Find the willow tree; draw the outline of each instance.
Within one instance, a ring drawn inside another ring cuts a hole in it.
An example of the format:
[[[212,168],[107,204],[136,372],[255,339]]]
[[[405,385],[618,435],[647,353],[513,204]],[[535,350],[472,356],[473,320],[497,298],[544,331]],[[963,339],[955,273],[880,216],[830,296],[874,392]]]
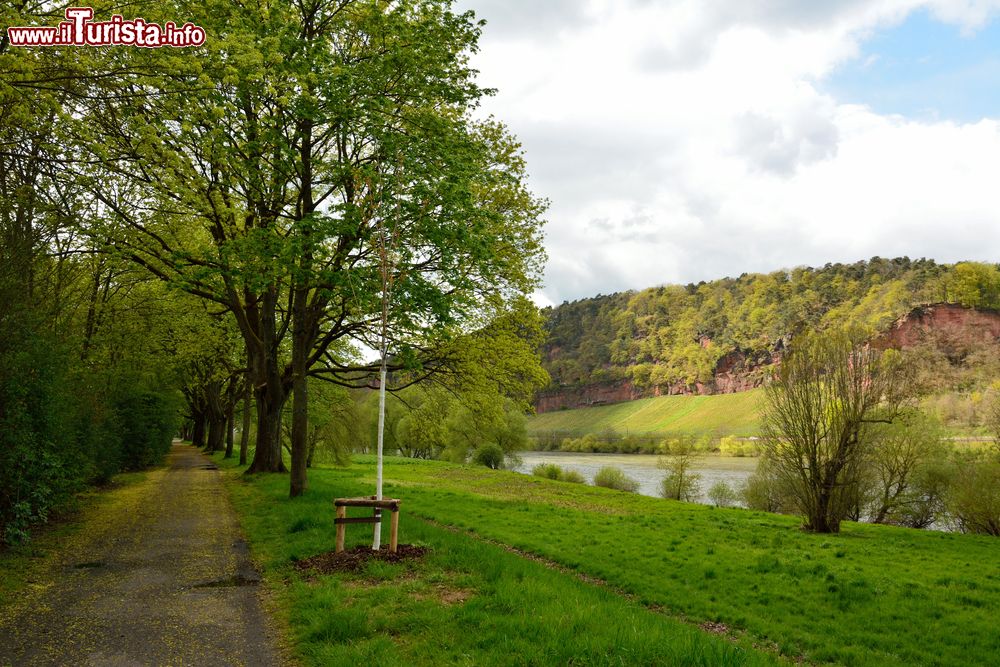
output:
[[[766,388],[762,442],[769,469],[791,496],[798,511],[804,516],[806,529],[821,533],[838,532],[842,521],[856,503],[869,448],[875,444],[873,429],[896,419],[911,390],[907,368],[896,350],[881,351],[865,343],[860,333],[827,332],[801,336],[780,366],[773,382]]]
[[[517,144],[497,122],[473,120],[472,111],[489,91],[478,86],[467,59],[476,48],[480,28],[470,13],[453,13],[449,0],[280,0],[264,5],[219,0],[198,4],[198,15],[184,16],[185,3],[151,5],[149,19],[194,20],[208,30],[205,46],[187,51],[118,49],[108,55],[108,65],[129,73],[103,82],[76,112],[79,146],[97,166],[80,171],[107,212],[107,226],[90,229],[117,251],[184,290],[217,303],[234,316],[244,340],[257,409],[257,449],[250,471],[282,471],[279,417],[292,392],[292,496],[305,490],[307,374],[350,385],[370,370],[350,353],[353,341],[371,341],[381,319],[378,233],[389,221],[399,238],[391,313],[395,367],[432,366],[440,342],[489,318],[508,298],[533,289],[540,269],[539,217],[543,207],[524,187],[524,164]]]

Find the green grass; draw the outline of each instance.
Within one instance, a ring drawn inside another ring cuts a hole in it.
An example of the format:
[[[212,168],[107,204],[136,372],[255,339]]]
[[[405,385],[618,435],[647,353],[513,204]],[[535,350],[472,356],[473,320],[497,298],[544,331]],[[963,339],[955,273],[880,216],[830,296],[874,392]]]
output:
[[[663,436],[751,436],[760,434],[760,415],[763,399],[763,390],[756,389],[740,393],[703,396],[664,396],[606,405],[548,412],[530,417],[528,423],[529,435],[540,436],[554,433],[566,436],[580,436],[614,430],[620,435],[633,434],[639,435],[648,434]],[[947,435],[957,437],[983,437],[984,441],[992,439],[987,427],[955,421],[945,423]],[[931,414],[937,414],[932,401],[926,399],[923,408]],[[965,400],[960,395],[956,400]]]
[[[359,483],[367,468],[359,467],[348,473],[327,469],[310,471],[310,489],[301,499],[287,499],[287,476],[259,476],[246,482],[230,467],[229,488],[256,561],[260,564],[283,615],[294,651],[304,663],[314,665],[705,665],[772,665],[774,657],[731,642],[650,610],[619,595],[477,539],[419,520],[415,511],[421,504],[407,492],[400,524],[404,542],[431,546],[430,555],[418,562],[395,564],[372,563],[358,574],[304,575],[292,567],[296,560],[333,549],[332,497],[364,493]],[[370,528],[365,525],[348,526],[347,546],[370,542]]]
[[[625,432],[639,434],[644,433],[717,436],[728,435],[748,436],[759,433],[759,409],[763,394],[760,389],[740,393],[706,396],[665,396],[607,405],[543,413],[529,419],[529,433],[534,434],[557,432],[580,435],[614,429],[624,436]]]
[[[796,518],[678,503],[509,473],[440,463],[387,459],[387,493],[403,498],[402,539],[432,545],[434,556],[412,568],[382,568],[362,577],[334,576],[305,581],[291,570],[292,559],[328,550],[333,542],[331,498],[370,492],[374,478],[372,460],[361,457],[351,468],[311,470],[309,492],[303,499],[287,500],[287,477],[268,477],[230,484],[253,547],[289,616],[297,649],[311,664],[568,664],[717,664],[770,659],[769,654],[739,651],[751,644],[777,647],[787,658],[855,665],[992,665],[1000,653],[1000,540],[848,523],[839,536],[803,534]],[[640,604],[440,526],[449,526],[539,555],[633,595]],[[738,647],[670,619],[670,615],[697,624],[708,621],[724,624],[740,638]],[[435,602],[431,593],[438,585],[472,591],[467,602],[449,606]],[[349,541],[365,541],[365,528],[351,526]],[[644,607],[663,608],[666,614],[651,613]]]

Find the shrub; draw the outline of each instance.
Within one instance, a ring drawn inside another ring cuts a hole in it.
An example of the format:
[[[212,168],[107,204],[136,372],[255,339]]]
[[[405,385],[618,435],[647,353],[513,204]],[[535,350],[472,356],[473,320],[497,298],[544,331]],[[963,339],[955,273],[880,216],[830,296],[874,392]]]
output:
[[[658,467],[667,471],[667,474],[661,482],[661,494],[664,498],[682,501],[696,501],[700,491],[699,481],[701,476],[693,472],[694,463],[697,456],[693,450],[658,461]]]
[[[621,469],[615,467],[607,466],[601,468],[596,474],[594,478],[594,485],[633,493],[637,491],[639,487],[639,483],[635,480],[627,476]]]
[[[1000,537],[1000,461],[994,457],[968,456],[960,460],[947,499],[947,506],[957,525],[962,532],[991,535]]]
[[[123,396],[115,400],[115,410],[121,434],[121,468],[127,470],[138,470],[159,462],[169,451],[173,435],[176,429],[176,406],[165,395],[152,392],[137,391]]]
[[[737,504],[738,498],[737,492],[724,480],[721,480],[712,486],[708,493],[709,498],[713,504],[719,507],[731,507]]]
[[[754,441],[737,438],[733,436],[726,436],[721,439],[719,445],[720,454],[725,456],[742,457],[754,457],[759,455],[759,450],[758,445]]]
[[[865,461],[866,469],[861,477],[862,483],[859,493],[864,516],[874,523],[891,523],[914,526],[929,525],[940,512],[947,483],[946,446],[943,440],[944,433],[938,420],[917,411],[906,411],[893,424],[883,424],[873,428],[870,450]]]
[[[540,463],[533,468],[532,475],[543,477],[548,479],[576,483],[584,483],[585,479],[580,473],[574,470],[564,470],[559,466],[554,464]]]
[[[769,460],[765,457],[759,462],[756,470],[737,493],[745,506],[750,509],[770,512],[785,513],[793,511],[794,507],[789,490],[785,488],[775,473]]]
[[[31,525],[45,521],[50,510],[65,502],[79,487],[84,467],[76,460],[70,423],[67,419],[67,410],[74,398],[67,385],[64,366],[65,358],[44,335],[33,336],[22,331],[0,340],[0,541],[12,544],[25,540]]]
[[[695,440],[692,447],[695,451],[704,453],[714,451],[716,448],[712,436],[703,436]]]
[[[890,523],[918,529],[928,528],[946,513],[945,500],[952,481],[952,471],[946,462],[935,462],[919,468],[913,481],[912,487],[900,505],[889,518]]]
[[[531,448],[540,451],[555,451],[559,450],[562,440],[557,433],[546,433],[544,434],[538,434],[529,439]]]
[[[712,442],[710,438],[696,438],[689,436],[682,436],[665,439],[661,442],[657,452],[666,455],[684,455],[699,451],[707,451],[711,449]]]
[[[483,445],[476,449],[471,460],[476,464],[485,466],[494,470],[498,470],[504,468],[504,459],[505,455],[503,449],[498,445],[492,443]]]
[[[643,440],[637,436],[633,435],[627,435],[616,443],[616,448],[620,453],[631,454],[637,453],[641,451],[643,447]]]
[[[563,478],[563,471],[558,465],[552,464],[541,463],[532,468],[532,473],[534,476],[538,476],[553,480],[558,480]]]
[[[679,453],[686,448],[681,440],[677,438],[663,440],[660,447],[660,452],[664,454],[670,454]]]
[[[564,439],[559,449],[563,451],[585,453],[592,453],[602,451],[602,444],[594,434],[587,434],[582,437],[573,439],[569,438]]]

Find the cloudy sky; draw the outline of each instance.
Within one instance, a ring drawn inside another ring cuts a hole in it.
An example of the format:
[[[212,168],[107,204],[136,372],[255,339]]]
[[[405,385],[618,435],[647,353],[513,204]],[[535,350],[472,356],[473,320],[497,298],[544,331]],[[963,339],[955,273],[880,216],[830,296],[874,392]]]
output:
[[[794,266],[904,255],[950,261],[965,259],[1000,261],[1000,0],[458,0],[487,22],[475,64],[485,85],[500,89],[484,108],[507,124],[525,145],[534,192],[551,200],[547,229],[549,260],[540,304],[672,282],[684,283]]]

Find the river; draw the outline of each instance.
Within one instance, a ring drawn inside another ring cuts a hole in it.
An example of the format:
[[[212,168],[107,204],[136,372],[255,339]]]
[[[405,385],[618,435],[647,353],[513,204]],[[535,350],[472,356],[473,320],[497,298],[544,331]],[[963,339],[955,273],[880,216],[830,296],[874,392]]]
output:
[[[601,467],[612,466],[619,468],[628,476],[639,482],[639,493],[660,498],[661,483],[666,472],[656,466],[660,457],[655,455],[554,452],[524,452],[520,454],[523,463],[514,470],[531,475],[531,470],[540,463],[555,464],[567,470],[575,470],[584,476],[588,483],[592,483],[595,474]],[[745,457],[730,457],[708,455],[697,458],[693,471],[701,477],[699,481],[700,493],[698,503],[711,504],[706,495],[713,485],[720,481],[726,481],[732,489],[739,489],[756,468],[758,459]]]

